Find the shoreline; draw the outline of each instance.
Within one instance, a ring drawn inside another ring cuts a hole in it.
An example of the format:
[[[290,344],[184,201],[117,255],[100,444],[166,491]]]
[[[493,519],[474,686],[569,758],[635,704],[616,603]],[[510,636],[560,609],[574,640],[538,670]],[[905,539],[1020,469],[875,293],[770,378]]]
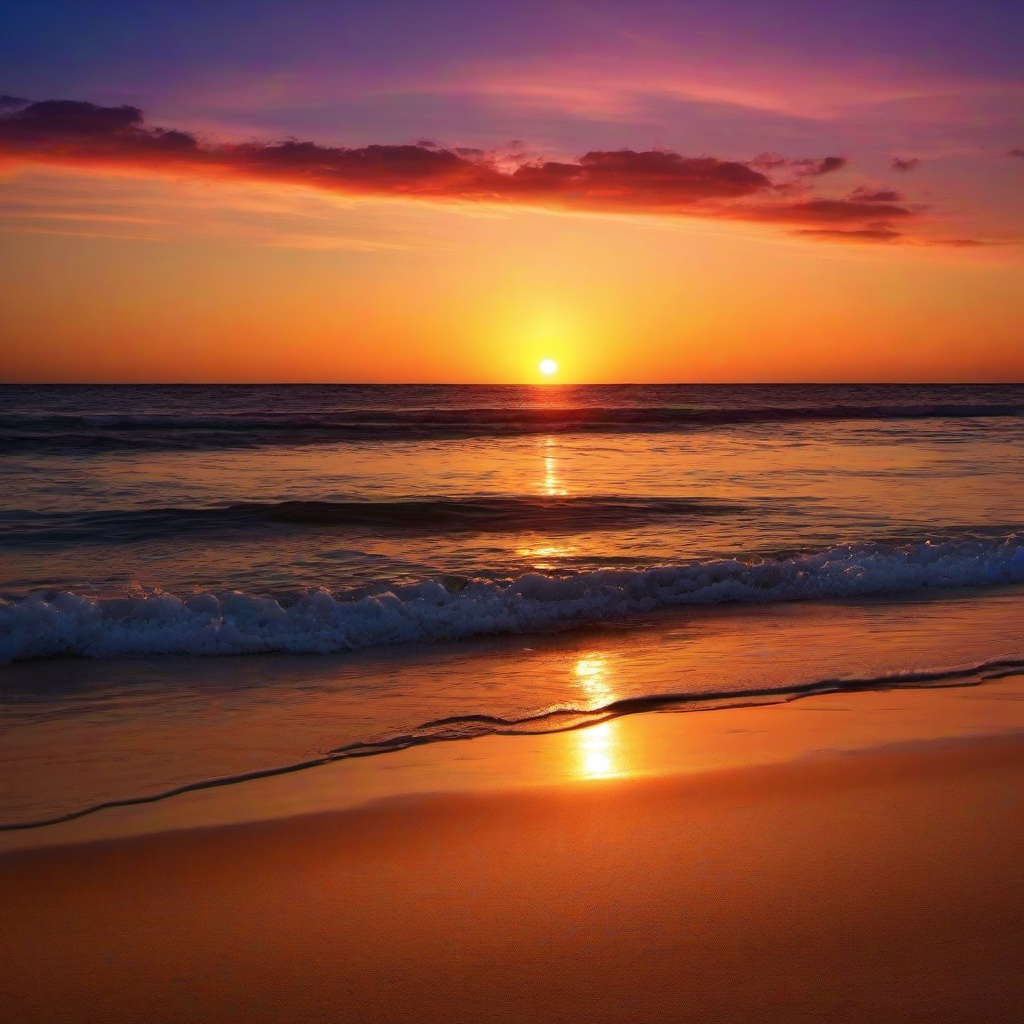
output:
[[[104,1021],[387,1021],[736,1021],[1017,1020],[1024,998],[1018,948],[1024,933],[1024,685],[1015,679],[964,691],[910,691],[819,697],[779,707],[736,709],[711,715],[641,715],[619,720],[640,746],[620,746],[582,745],[601,725],[573,733],[576,775],[553,778],[568,736],[494,737],[448,747],[447,768],[405,757],[406,790],[393,775],[384,790],[343,808],[342,766],[322,770],[320,798],[334,807],[286,807],[269,782],[249,785],[254,811],[272,800],[290,815],[203,823],[197,802],[185,827],[0,856],[5,927],[0,935],[0,1007],[5,1018],[33,1024]],[[491,784],[465,788],[483,773]]]
[[[372,803],[444,793],[508,792],[584,786],[598,782],[709,775],[725,770],[747,769],[920,745],[992,742],[1024,733],[1024,673],[1018,672],[989,681],[941,685],[856,688],[693,710],[654,709],[625,714],[556,731],[485,735],[416,744],[372,755],[329,759],[255,772],[247,776],[187,785],[179,792],[132,799],[49,823],[0,831],[0,861],[9,852],[121,840],[133,836],[296,818],[304,815],[349,811]]]
[[[125,813],[99,812],[102,821],[124,820],[135,804],[160,802],[191,808],[185,797],[160,796],[176,790],[248,789],[261,777],[329,772],[346,793],[352,778],[354,791],[387,792],[388,779],[415,775],[404,766],[422,761],[433,775],[452,774],[445,766],[462,757],[492,760],[493,747],[476,741],[507,732],[520,734],[502,758],[512,764],[540,732],[605,719],[646,718],[683,717],[691,720],[753,703],[777,708],[802,691],[882,692],[894,684],[965,682],[1016,671],[1024,662],[1019,626],[1023,603],[1020,589],[978,600],[972,595],[944,601],[865,601],[719,608],[656,616],[629,625],[529,638],[501,638],[357,655],[39,662],[0,669],[0,689],[5,717],[0,768],[0,801],[7,824],[59,819],[99,805],[125,805]],[[703,750],[720,743],[717,726],[684,726]],[[295,802],[294,794],[322,786],[312,780],[273,788],[273,801]],[[19,833],[0,829],[0,848],[61,839],[14,839]],[[669,755],[642,770],[672,773],[676,765]],[[537,771],[530,776],[538,785],[565,774]],[[550,746],[569,762],[572,739]],[[758,728],[773,729],[788,718],[772,715]],[[234,798],[226,793],[207,798],[227,806]],[[645,726],[614,726],[626,736]],[[458,784],[473,788],[477,784],[469,773]],[[442,752],[458,738],[460,751]],[[417,789],[414,780],[402,783],[403,791]],[[319,765],[297,774],[295,765]],[[100,819],[86,829],[102,832]]]
[[[456,720],[426,723],[417,734],[370,742],[357,742],[304,761],[268,767],[234,775],[200,779],[161,792],[118,799],[73,810],[48,819],[0,823],[0,834],[32,831],[62,825],[104,812],[149,805],[202,791],[244,784],[330,766],[355,758],[384,756],[435,743],[465,742],[492,736],[545,736],[585,729],[637,714],[666,713],[684,714],[775,706],[820,696],[888,691],[892,689],[955,689],[976,686],[1024,675],[1024,662],[1013,659],[999,659],[973,666],[940,670],[913,670],[873,679],[826,680],[794,685],[787,689],[758,689],[687,695],[669,694],[623,698],[589,711],[579,709],[546,711],[520,719],[506,720],[494,719],[495,729],[488,734],[438,737],[423,731],[440,724],[455,724]],[[481,722],[486,716],[473,715],[470,719]],[[569,724],[556,724],[564,717]],[[539,727],[549,721],[550,727]]]

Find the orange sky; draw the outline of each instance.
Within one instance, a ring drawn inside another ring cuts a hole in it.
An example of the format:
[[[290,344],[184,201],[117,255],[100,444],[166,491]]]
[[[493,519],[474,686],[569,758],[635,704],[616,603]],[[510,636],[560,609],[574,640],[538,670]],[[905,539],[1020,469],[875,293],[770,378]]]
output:
[[[439,208],[401,203],[342,204],[295,190],[238,188],[46,172],[21,176],[48,194],[65,190],[73,197],[68,218],[26,217],[8,229],[5,244],[17,253],[0,287],[7,346],[3,376],[8,380],[471,381],[533,381],[541,357],[554,357],[564,381],[979,380],[1024,379],[1024,311],[1021,266],[1003,250],[833,245],[745,225],[512,210]]]
[[[547,50],[497,19],[470,24],[453,1],[449,29],[425,23],[402,36],[348,4],[335,17],[363,18],[360,37],[348,23],[288,38],[287,25],[250,27],[231,63],[184,24],[163,28],[169,64],[152,64],[152,25],[125,7],[126,37],[86,48],[69,33],[65,57],[55,35],[51,56],[14,63],[13,95],[0,96],[0,243],[7,258],[0,280],[1,381],[537,381],[540,358],[556,358],[562,382],[1024,380],[1024,157],[1024,81],[995,24],[966,48],[964,23],[933,26],[933,50],[912,49],[921,27],[912,19],[852,48],[807,17],[801,0],[786,0],[787,16],[740,33],[716,5],[640,5],[586,18],[573,6],[551,15]],[[416,65],[414,54],[435,44],[454,56],[446,63]],[[331,39],[348,52],[345,76],[338,74]],[[469,61],[485,38],[494,60]],[[701,30],[702,49],[674,46]]]

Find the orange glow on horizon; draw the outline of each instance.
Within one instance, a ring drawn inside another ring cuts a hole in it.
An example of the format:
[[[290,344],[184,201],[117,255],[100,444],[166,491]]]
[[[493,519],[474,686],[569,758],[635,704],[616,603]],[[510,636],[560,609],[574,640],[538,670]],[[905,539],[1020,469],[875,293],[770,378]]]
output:
[[[814,381],[1023,380],[1024,307],[1019,303],[1020,257],[1009,247],[986,250],[829,246],[736,224],[655,223],[638,219],[443,209],[393,203],[346,208],[308,194],[264,188],[247,190],[51,173],[13,177],[8,192],[29,206],[44,201],[52,219],[7,218],[20,255],[0,285],[0,308],[9,342],[2,374],[6,381],[469,383],[540,384]]]

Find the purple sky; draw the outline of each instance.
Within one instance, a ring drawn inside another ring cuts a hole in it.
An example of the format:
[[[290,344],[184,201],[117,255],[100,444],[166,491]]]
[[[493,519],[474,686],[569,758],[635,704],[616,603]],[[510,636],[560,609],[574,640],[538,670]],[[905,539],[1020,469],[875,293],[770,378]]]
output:
[[[423,0],[346,3],[53,3],[41,2],[8,5],[0,20],[0,64],[4,91],[32,99],[66,98],[139,105],[152,115],[264,135],[296,135],[333,143],[406,142],[426,136],[455,144],[494,145],[511,138],[572,150],[608,145],[608,126],[616,128],[618,145],[703,143],[712,150],[731,139],[744,151],[784,136],[838,141],[881,120],[906,122],[927,109],[932,131],[916,126],[907,142],[952,147],[1023,145],[1024,5],[1011,0],[812,3],[802,0],[686,2],[513,2],[501,4]],[[605,110],[594,99],[606,94]]]
[[[352,285],[352,305],[325,315],[335,329],[362,316],[399,351],[411,327],[388,319],[396,282],[423,304],[448,296],[434,318],[437,339],[476,315],[538,325],[581,320],[580,340],[601,320],[586,305],[615,294],[624,326],[637,308],[652,319],[651,336],[668,337],[678,324],[736,339],[776,320],[780,346],[804,329],[816,338],[851,329],[848,289],[861,282],[860,316],[869,316],[883,362],[894,345],[928,336],[930,311],[952,296],[967,305],[945,318],[950,374],[1015,374],[1024,213],[1024,114],[1024,4],[1017,0],[864,0],[835,6],[803,0],[624,0],[291,2],[56,3],[39,0],[0,10],[0,228],[22,246],[17,276],[0,285],[0,309],[27,340],[44,334],[37,315],[57,266],[107,268],[57,325],[72,352],[81,309],[94,308],[97,338],[111,318],[158,319],[142,299],[193,275],[198,264],[232,268],[231,292],[208,290],[209,274],[172,294],[198,325],[273,281],[281,285],[274,316],[319,338],[320,322],[299,299],[312,280]],[[956,354],[982,326],[999,334],[986,368],[960,368]],[[819,325],[785,318],[811,296],[820,304]],[[134,294],[108,286],[116,269],[140,279]],[[823,362],[820,375],[874,373]],[[891,373],[913,377],[919,364],[909,357]],[[637,255],[627,268],[616,254],[635,245]],[[729,292],[741,266],[746,293]],[[475,299],[493,285],[493,310]],[[897,265],[914,283],[896,287]],[[677,266],[694,292],[681,295]],[[794,341],[790,355],[799,370],[802,349]],[[592,373],[618,374],[610,361]],[[783,279],[781,253],[794,267]]]

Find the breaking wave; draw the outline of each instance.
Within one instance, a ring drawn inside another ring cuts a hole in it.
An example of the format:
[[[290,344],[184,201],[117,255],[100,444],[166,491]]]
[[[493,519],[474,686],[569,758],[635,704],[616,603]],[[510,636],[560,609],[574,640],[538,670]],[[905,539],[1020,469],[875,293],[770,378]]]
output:
[[[540,632],[611,620],[673,606],[744,602],[773,602],[905,593],[925,589],[1024,583],[1024,534],[1012,533],[994,537],[966,537],[895,544],[844,545],[806,554],[752,561],[721,559],[644,569],[605,569],[558,576],[532,573],[508,580],[429,581],[395,586],[385,592],[309,590],[290,600],[238,592],[206,593],[183,597],[160,592],[120,599],[98,599],[73,593],[35,594],[17,601],[0,601],[0,661],[66,656],[226,655],[280,652],[326,653],[380,646],[460,640],[472,636]]]

